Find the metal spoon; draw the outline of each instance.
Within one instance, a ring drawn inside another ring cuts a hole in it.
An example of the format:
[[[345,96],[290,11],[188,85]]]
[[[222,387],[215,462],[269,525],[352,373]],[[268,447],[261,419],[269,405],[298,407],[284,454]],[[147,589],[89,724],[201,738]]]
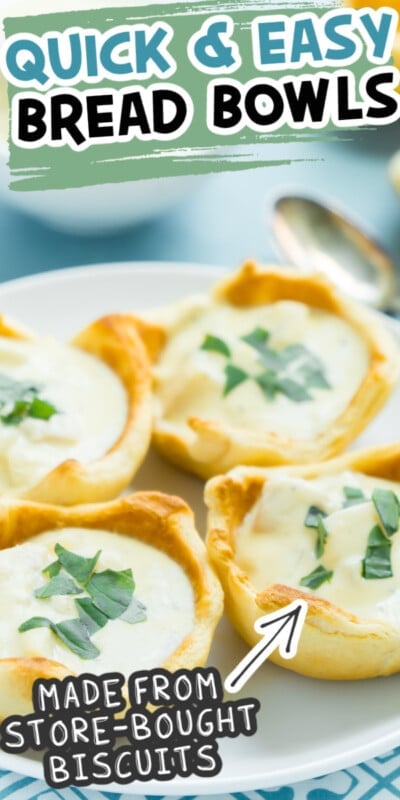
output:
[[[324,274],[340,291],[352,298],[388,312],[400,312],[400,299],[396,297],[396,282],[394,265],[387,253],[371,236],[336,211],[306,197],[296,196],[282,196],[275,202],[272,223],[275,236],[286,259],[303,273],[314,271]]]

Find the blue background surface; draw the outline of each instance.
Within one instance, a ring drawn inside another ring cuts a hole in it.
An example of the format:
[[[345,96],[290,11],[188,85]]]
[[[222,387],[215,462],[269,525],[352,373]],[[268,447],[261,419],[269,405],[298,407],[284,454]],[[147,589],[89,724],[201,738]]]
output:
[[[268,210],[275,195],[282,191],[304,192],[333,200],[366,223],[400,263],[400,197],[396,195],[387,178],[388,159],[400,146],[400,124],[376,131],[359,132],[354,141],[346,141],[346,135],[341,142],[283,146],[276,150],[283,157],[294,157],[305,159],[290,165],[248,171],[240,173],[226,173],[199,179],[194,190],[176,207],[157,219],[113,236],[76,237],[55,232],[0,203],[1,281],[41,271],[82,264],[115,261],[140,260],[156,260],[183,261],[234,266],[249,256],[265,260],[276,257],[267,221]]]
[[[382,756],[348,770],[343,770],[334,774],[299,783],[292,786],[283,786],[273,790],[260,790],[246,793],[242,792],[218,796],[220,800],[393,800],[400,797],[400,747]],[[128,800],[128,795],[116,794],[73,787],[61,790],[52,789],[42,781],[0,771],[0,800]],[[202,800],[198,795],[178,798],[157,797],[153,800]],[[137,795],[136,800],[152,800],[149,795]],[[218,800],[214,794],[207,800]]]

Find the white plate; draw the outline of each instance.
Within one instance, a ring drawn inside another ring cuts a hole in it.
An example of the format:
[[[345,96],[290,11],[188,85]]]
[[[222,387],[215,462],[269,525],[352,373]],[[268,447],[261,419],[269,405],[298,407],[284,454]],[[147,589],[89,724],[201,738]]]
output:
[[[106,790],[131,794],[184,795],[213,794],[273,787],[317,776],[343,768],[380,754],[400,744],[400,705],[397,700],[400,688],[400,676],[359,682],[324,682],[303,678],[267,663],[242,690],[242,697],[256,696],[261,702],[258,732],[254,737],[220,740],[223,771],[212,779],[189,778],[163,782],[136,783],[129,786],[106,786]],[[11,282],[0,286],[0,309],[41,332],[67,337],[96,317],[107,312],[144,308],[170,302],[188,294],[206,290],[212,281],[221,276],[221,269],[188,265],[152,264],[118,265],[70,269]],[[135,488],[167,491],[182,495],[195,510],[199,529],[204,532],[205,515],[201,482],[174,469],[151,453],[136,479]],[[383,444],[400,438],[400,387],[380,415],[358,441],[357,445]],[[246,647],[225,620],[219,627],[209,663],[218,667],[224,678],[246,653]],[[41,763],[30,756],[13,756],[0,752],[0,768],[42,778]],[[387,321],[400,335],[400,325]]]

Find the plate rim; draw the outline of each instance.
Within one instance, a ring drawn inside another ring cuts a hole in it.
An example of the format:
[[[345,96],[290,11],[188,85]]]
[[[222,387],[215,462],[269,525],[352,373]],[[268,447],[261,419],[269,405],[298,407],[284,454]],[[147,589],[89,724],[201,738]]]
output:
[[[336,773],[370,759],[378,757],[400,745],[400,727],[399,730],[381,734],[372,741],[358,744],[344,752],[336,753],[321,760],[309,760],[307,764],[290,767],[280,767],[274,772],[262,773],[259,769],[248,776],[230,778],[218,775],[210,778],[191,776],[187,778],[176,778],[170,781],[140,781],[129,784],[112,783],[104,785],[93,784],[81,790],[105,792],[130,797],[154,795],[182,797],[187,794],[202,796],[277,788],[281,786],[318,778],[323,775]],[[9,289],[24,292],[42,285],[62,283],[64,279],[103,276],[110,276],[113,272],[139,275],[145,272],[156,274],[171,272],[187,276],[189,272],[212,278],[232,273],[232,267],[183,261],[154,261],[150,259],[142,261],[128,260],[112,262],[104,262],[66,267],[22,276],[0,283],[0,299]],[[22,755],[10,754],[0,749],[0,769],[10,770],[33,779],[44,781],[42,762]],[[385,325],[400,336],[400,321],[391,318],[379,311],[373,311],[383,321]]]
[[[282,767],[273,773],[269,773],[271,780],[264,781],[260,773],[256,773],[250,778],[245,777],[232,779],[217,775],[210,778],[201,778],[192,775],[186,779],[176,778],[170,781],[139,781],[129,784],[95,784],[79,787],[70,786],[82,792],[88,791],[122,795],[121,799],[143,797],[149,799],[154,795],[159,800],[163,797],[172,797],[182,800],[189,800],[194,796],[199,798],[208,796],[277,789],[286,786],[337,774],[345,770],[388,753],[400,745],[400,733],[396,737],[394,733],[382,736],[378,750],[372,745],[360,745],[351,750],[347,750],[345,756],[337,755],[320,762],[310,762],[305,766],[299,766],[289,769]],[[38,780],[44,781],[41,761],[36,761],[0,751],[0,756],[8,756],[9,766],[3,766],[0,759],[0,769],[10,770],[18,774]],[[29,764],[35,768],[28,771]]]
[[[142,260],[138,261],[128,259],[114,262],[97,262],[88,264],[65,267],[33,273],[4,281],[0,281],[0,294],[3,294],[3,289],[24,288],[30,289],[30,284],[34,286],[67,278],[73,276],[84,277],[87,272],[101,275],[109,273],[110,269],[125,272],[134,272],[138,273],[151,271],[155,272],[164,271],[170,269],[177,273],[187,274],[188,270],[197,270],[210,275],[228,273],[237,268],[224,265],[205,264],[201,262],[185,261]]]

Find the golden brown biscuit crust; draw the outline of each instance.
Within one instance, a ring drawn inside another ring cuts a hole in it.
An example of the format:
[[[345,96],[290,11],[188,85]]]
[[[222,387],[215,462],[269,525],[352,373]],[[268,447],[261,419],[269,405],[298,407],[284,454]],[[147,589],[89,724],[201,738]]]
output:
[[[151,368],[143,342],[130,315],[114,314],[104,317],[92,323],[73,338],[70,344],[98,358],[108,365],[122,382],[126,391],[128,411],[126,422],[120,437],[103,457],[95,461],[84,464],[74,459],[66,460],[53,469],[37,484],[17,494],[22,498],[41,502],[71,505],[90,502],[101,502],[114,498],[128,486],[146,453],[150,442],[152,421]],[[29,340],[37,337],[0,316],[0,336]]]
[[[129,536],[159,549],[178,563],[185,572],[193,588],[195,604],[195,618],[192,630],[162,665],[156,665],[172,671],[204,665],[207,659],[215,628],[222,614],[223,604],[221,587],[208,561],[204,545],[195,528],[193,513],[182,499],[154,492],[148,493],[143,492],[131,495],[106,504],[78,506],[74,508],[8,500],[0,500],[0,548],[4,549],[27,541],[45,531],[66,528],[83,528],[105,530]],[[32,683],[38,678],[63,678],[72,672],[62,664],[42,658],[10,658],[0,660],[0,718],[16,713],[25,714],[31,710]],[[90,671],[89,662],[83,662],[85,672]],[[127,659],[129,656],[129,645],[127,636]]]
[[[400,445],[368,449],[345,455],[328,462],[292,467],[269,469],[243,467],[210,481],[206,487],[205,499],[209,509],[207,544],[208,554],[224,589],[227,614],[242,637],[253,647],[261,638],[254,630],[254,622],[261,616],[279,609],[299,598],[307,600],[308,610],[296,657],[290,660],[282,659],[276,650],[270,657],[272,661],[286,668],[308,676],[333,680],[351,680],[391,674],[400,671],[400,632],[394,626],[379,620],[361,621],[354,615],[321,598],[317,598],[299,589],[280,584],[267,585],[263,591],[257,591],[246,574],[235,562],[235,546],[238,529],[244,518],[259,498],[267,479],[281,470],[286,474],[309,479],[350,469],[372,476],[400,482]]]
[[[370,356],[369,369],[348,407],[325,431],[310,440],[302,440],[267,432],[238,428],[208,419],[192,416],[187,419],[188,430],[196,437],[186,437],[170,423],[166,423],[161,414],[154,421],[153,444],[171,462],[206,479],[225,472],[240,464],[265,466],[312,462],[328,459],[343,451],[362,431],[384,405],[397,379],[400,365],[400,354],[398,348],[375,314],[343,298],[321,277],[314,275],[303,275],[273,267],[260,269],[254,262],[247,262],[237,273],[218,283],[212,291],[212,298],[239,307],[252,307],[284,300],[295,300],[337,315],[351,325],[367,344]],[[149,334],[144,324],[142,331],[144,341],[153,343],[150,347],[153,361],[157,362],[162,352],[163,340],[168,341],[169,331],[159,326],[159,338],[155,347],[154,326],[149,326]]]

